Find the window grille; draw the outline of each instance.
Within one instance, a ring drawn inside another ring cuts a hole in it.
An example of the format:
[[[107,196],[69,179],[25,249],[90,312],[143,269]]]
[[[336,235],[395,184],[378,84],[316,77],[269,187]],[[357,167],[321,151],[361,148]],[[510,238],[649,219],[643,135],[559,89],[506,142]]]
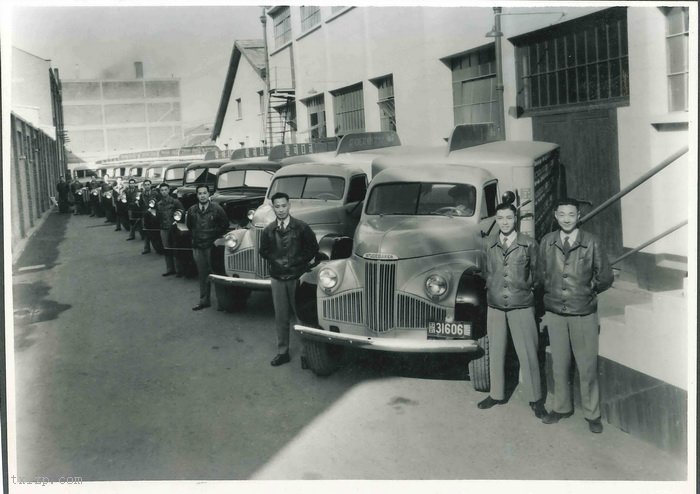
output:
[[[350,132],[365,132],[364,110],[363,93],[362,83],[332,92],[334,99],[335,125],[335,135],[344,135]]]
[[[669,111],[688,111],[688,63],[689,57],[688,53],[689,31],[689,7],[667,7],[663,9],[666,17],[666,36],[668,91],[668,99]]]
[[[321,20],[320,7],[318,6],[301,6],[300,8],[302,32],[306,32],[313,27],[319,24]]]
[[[275,47],[278,48],[291,41],[292,34],[291,33],[291,26],[290,11],[289,7],[284,7],[272,15],[274,29]]]

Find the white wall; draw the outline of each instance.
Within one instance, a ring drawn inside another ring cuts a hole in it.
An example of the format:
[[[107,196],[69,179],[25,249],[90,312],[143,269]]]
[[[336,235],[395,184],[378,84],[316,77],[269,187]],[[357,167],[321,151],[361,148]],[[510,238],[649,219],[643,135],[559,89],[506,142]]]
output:
[[[52,104],[49,72],[50,68],[50,62],[13,47],[12,54],[12,69],[11,104],[12,110],[36,127],[40,128],[51,135],[55,135],[55,129],[53,122]]]
[[[244,147],[255,147],[263,145],[261,140],[265,139],[263,124],[264,115],[260,111],[258,91],[264,91],[266,86],[264,82],[246,59],[242,54],[238,67],[227,109],[220,135],[215,142],[223,149],[225,144],[229,144],[229,151],[242,147],[239,142],[245,142]],[[241,98],[242,118],[238,119],[236,98]]]

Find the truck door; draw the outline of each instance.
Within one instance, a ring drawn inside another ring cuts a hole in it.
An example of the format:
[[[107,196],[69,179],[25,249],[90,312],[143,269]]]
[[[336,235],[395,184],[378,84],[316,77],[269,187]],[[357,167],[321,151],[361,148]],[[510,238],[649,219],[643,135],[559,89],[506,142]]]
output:
[[[481,231],[485,234],[490,235],[494,233],[496,228],[495,223],[496,207],[498,204],[498,184],[496,180],[485,184],[481,196],[481,203],[479,208],[480,220],[480,225]]]

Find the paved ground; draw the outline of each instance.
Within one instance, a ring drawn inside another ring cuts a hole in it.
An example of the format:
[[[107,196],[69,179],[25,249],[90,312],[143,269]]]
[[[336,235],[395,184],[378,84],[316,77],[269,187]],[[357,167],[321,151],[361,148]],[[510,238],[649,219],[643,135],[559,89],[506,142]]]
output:
[[[190,279],[161,278],[165,261],[155,254],[140,256],[141,242],[129,242],[100,219],[52,214],[16,264],[13,285],[15,305],[14,349],[17,464],[10,463],[10,473],[26,477],[82,476],[84,481],[286,479],[401,479],[682,480],[687,476],[685,463],[609,425],[601,436],[590,434],[580,413],[551,427],[536,421],[517,389],[508,404],[485,412],[475,407],[485,394],[475,392],[466,378],[465,359],[351,353],[341,371],[323,380],[299,368],[297,346],[293,346],[293,363],[275,369],[267,364],[275,351],[271,298],[265,293],[254,294],[245,313],[232,315],[213,310],[191,312],[198,295],[197,282]],[[665,482],[660,492],[678,484]]]

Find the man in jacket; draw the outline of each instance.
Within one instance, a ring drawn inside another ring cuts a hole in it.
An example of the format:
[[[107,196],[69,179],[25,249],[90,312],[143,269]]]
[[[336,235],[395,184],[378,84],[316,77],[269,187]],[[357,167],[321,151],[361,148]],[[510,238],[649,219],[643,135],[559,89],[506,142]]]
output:
[[[138,201],[140,194],[136,185],[136,179],[130,178],[128,182],[128,187],[125,189],[127,214],[129,229],[129,235],[126,240],[134,240],[136,231],[139,230],[143,236],[140,225],[141,223],[141,218],[139,214]]]
[[[144,244],[142,254],[147,254],[151,252],[151,244],[158,251],[156,247],[158,240],[154,237],[157,232],[159,240],[159,232],[153,231],[159,226],[155,223],[153,214],[149,214],[149,204],[151,200],[157,202],[158,198],[158,193],[151,188],[151,180],[145,179],[142,185],[143,189],[137,202],[142,225],[144,240]]]
[[[509,329],[518,358],[523,382],[524,391],[529,400],[531,408],[538,419],[544,417],[546,412],[542,398],[538,356],[537,358],[538,332],[535,320],[534,299],[537,259],[537,242],[530,237],[515,230],[516,222],[516,209],[511,203],[502,203],[496,207],[496,222],[500,230],[497,236],[485,238],[485,271],[488,309],[487,316],[487,329],[489,340],[489,348],[490,396],[478,403],[478,408],[485,409],[505,403],[505,360],[507,344],[507,333]]]
[[[116,219],[116,226],[115,231],[121,231],[123,227],[128,230],[128,213],[125,194],[126,185],[124,185],[122,177],[116,177],[116,183],[114,186],[114,194],[112,198]]]
[[[156,208],[159,220],[160,228],[160,236],[162,244],[165,250],[164,253],[166,264],[166,272],[161,276],[169,276],[175,274],[177,278],[184,276],[184,270],[180,263],[178,258],[173,254],[171,238],[171,230],[174,220],[173,215],[176,210],[183,210],[183,207],[179,200],[172,197],[169,192],[169,185],[164,182],[159,185],[160,199],[156,204]]]
[[[209,190],[207,184],[199,184],[196,188],[196,194],[198,203],[190,207],[187,212],[186,223],[192,237],[193,258],[197,267],[200,289],[200,296],[199,303],[191,309],[196,311],[210,307],[210,286],[208,277],[211,272],[211,248],[215,240],[225,233],[228,227],[228,218],[223,208],[209,199]]]
[[[69,204],[68,197],[70,190],[69,186],[66,182],[63,175],[61,175],[58,182],[56,187],[58,195],[59,213],[69,213]]]
[[[579,372],[582,407],[591,432],[598,433],[602,432],[597,362],[598,354],[599,323],[597,313],[597,295],[610,287],[614,276],[597,237],[578,228],[580,213],[577,201],[565,198],[556,205],[555,216],[561,230],[547,234],[541,241],[539,260],[539,276],[544,288],[545,315],[551,348],[554,389],[552,410],[543,419],[544,424],[552,424],[573,414],[573,409],[569,378],[572,352]]]
[[[114,221],[116,214],[113,203],[113,199],[112,197],[115,193],[114,188],[108,174],[103,177],[103,183],[101,187],[101,202],[106,218],[105,223],[109,223]]]
[[[99,193],[95,194],[93,191],[100,188],[95,176],[93,175],[87,185],[89,193],[90,217],[94,217],[100,214],[100,198]]]
[[[261,235],[260,255],[270,263],[271,287],[275,317],[278,353],[271,362],[271,366],[278,366],[290,361],[289,348],[290,324],[295,320],[295,296],[299,277],[308,270],[310,261],[316,256],[319,248],[314,233],[306,223],[290,216],[290,204],[288,195],[280,191],[271,197],[272,205],[277,219],[269,224],[263,231]],[[302,354],[302,368],[306,367],[305,358]]]

